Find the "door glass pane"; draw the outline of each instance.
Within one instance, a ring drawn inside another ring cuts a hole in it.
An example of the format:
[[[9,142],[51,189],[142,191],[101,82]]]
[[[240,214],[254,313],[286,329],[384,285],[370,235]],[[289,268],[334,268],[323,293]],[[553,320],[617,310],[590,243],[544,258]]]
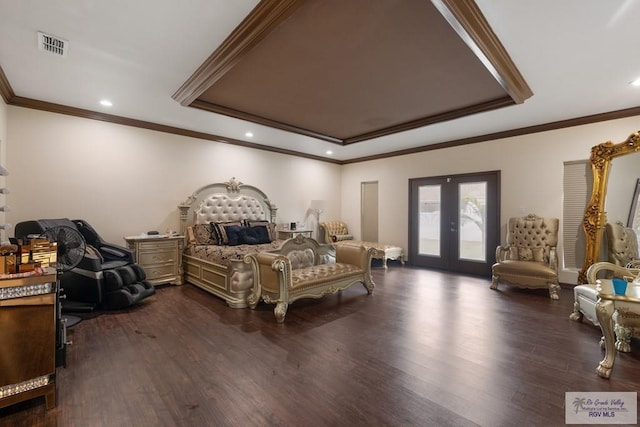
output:
[[[459,258],[469,260],[486,261],[486,245],[485,241],[486,231],[486,218],[487,182],[477,182],[475,183],[465,183],[459,184],[459,206],[460,208],[458,221],[459,227]]]
[[[419,187],[419,214],[420,218],[419,225],[419,254],[426,255],[440,256],[440,237],[441,185],[426,185]]]

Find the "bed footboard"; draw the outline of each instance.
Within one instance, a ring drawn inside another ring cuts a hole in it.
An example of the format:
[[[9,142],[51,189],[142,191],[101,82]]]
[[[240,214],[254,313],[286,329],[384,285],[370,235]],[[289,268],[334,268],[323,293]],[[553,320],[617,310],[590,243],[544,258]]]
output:
[[[232,261],[231,265],[228,267],[190,256],[185,254],[183,257],[183,265],[185,276],[185,281],[192,284],[225,300],[230,307],[235,308],[244,308],[248,307],[246,300],[250,292],[253,285],[253,275],[250,267],[242,261]]]

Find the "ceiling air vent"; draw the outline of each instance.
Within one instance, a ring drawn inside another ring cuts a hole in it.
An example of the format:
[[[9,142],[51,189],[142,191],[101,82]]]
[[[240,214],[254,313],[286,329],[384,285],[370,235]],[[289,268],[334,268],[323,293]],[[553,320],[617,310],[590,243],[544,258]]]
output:
[[[40,32],[38,32],[38,47],[39,49],[59,56],[66,57],[68,50],[68,41],[58,37]]]

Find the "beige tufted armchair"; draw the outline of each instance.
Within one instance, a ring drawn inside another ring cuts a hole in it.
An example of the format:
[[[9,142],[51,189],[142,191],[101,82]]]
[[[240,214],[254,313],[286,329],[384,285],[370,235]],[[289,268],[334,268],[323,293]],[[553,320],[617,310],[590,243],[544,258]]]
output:
[[[330,243],[345,240],[354,240],[353,236],[349,233],[347,225],[341,221],[326,221],[319,224],[324,231],[324,243]]]
[[[492,280],[491,289],[497,289],[499,281],[516,286],[530,288],[549,288],[550,299],[559,299],[558,265],[556,247],[558,239],[559,219],[555,218],[542,218],[531,214],[525,217],[515,217],[509,219],[506,240],[507,246],[498,246],[496,250],[496,262],[492,267]]]
[[[373,258],[381,260],[385,269],[388,269],[387,260],[398,260],[404,265],[404,252],[402,248],[396,245],[365,241],[358,240],[354,240],[354,236],[349,233],[347,226],[343,221],[326,221],[320,223],[320,227],[323,231],[324,238],[324,242],[335,246],[344,245],[360,245],[373,248],[374,250]]]
[[[632,228],[624,227],[620,222],[615,223],[607,223],[605,227],[605,232],[607,243],[607,262],[620,266],[636,267],[640,266],[640,261],[638,258],[638,243],[636,234]]]

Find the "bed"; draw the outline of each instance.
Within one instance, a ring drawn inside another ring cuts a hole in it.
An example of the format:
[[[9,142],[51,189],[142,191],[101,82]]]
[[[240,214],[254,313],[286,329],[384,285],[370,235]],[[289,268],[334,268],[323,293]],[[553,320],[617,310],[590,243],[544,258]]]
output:
[[[201,288],[225,300],[230,307],[237,308],[249,307],[246,301],[253,285],[253,275],[249,264],[244,263],[244,257],[247,253],[277,250],[285,240],[277,240],[275,230],[277,209],[264,192],[254,186],[246,185],[232,177],[228,182],[210,184],[200,188],[182,202],[179,206],[181,233],[186,236],[185,248],[183,254],[183,265],[185,281]]]

